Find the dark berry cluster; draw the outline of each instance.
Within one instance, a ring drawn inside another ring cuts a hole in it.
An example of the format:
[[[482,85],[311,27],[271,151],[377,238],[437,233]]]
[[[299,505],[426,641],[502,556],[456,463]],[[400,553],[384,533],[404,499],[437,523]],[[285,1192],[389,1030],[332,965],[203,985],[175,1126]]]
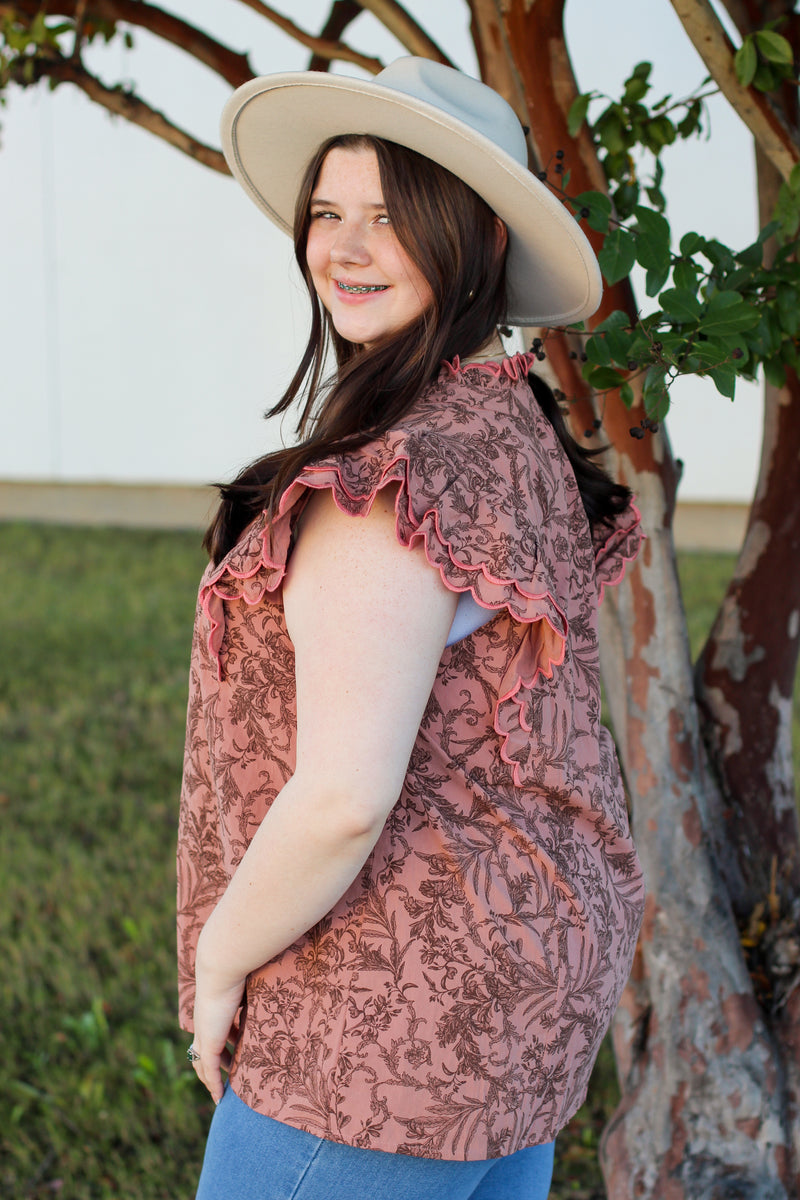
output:
[[[638,426],[631,427],[629,431],[630,436],[638,440],[642,439],[647,431],[654,433],[658,432],[659,426],[658,422],[654,421],[648,417],[643,418]]]

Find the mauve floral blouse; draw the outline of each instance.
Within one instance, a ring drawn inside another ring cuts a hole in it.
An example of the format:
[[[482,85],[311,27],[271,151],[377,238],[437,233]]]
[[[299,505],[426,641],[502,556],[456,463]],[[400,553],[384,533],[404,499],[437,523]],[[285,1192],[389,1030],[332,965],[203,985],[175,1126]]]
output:
[[[601,724],[596,611],[605,585],[618,582],[641,540],[634,506],[591,536],[571,467],[525,379],[532,357],[522,355],[488,367],[447,365],[398,427],[354,453],[325,459],[305,469],[284,494],[271,531],[259,517],[220,564],[208,567],[201,584],[193,646],[178,854],[178,919],[181,1022],[191,1030],[196,940],[271,803],[294,771],[296,726],[293,648],[285,624],[281,592],[293,525],[307,488],[329,488],[338,506],[355,517],[366,515],[378,489],[397,480],[397,552],[422,538],[429,561],[450,588],[471,593],[494,617],[444,651],[399,798],[373,851],[354,883],[323,921],[248,978],[243,1020],[230,1080],[237,1095],[258,1112],[336,1142],[452,1161],[492,1158],[553,1139],[582,1103],[596,1054],[630,971],[643,910],[643,884],[612,741]]]

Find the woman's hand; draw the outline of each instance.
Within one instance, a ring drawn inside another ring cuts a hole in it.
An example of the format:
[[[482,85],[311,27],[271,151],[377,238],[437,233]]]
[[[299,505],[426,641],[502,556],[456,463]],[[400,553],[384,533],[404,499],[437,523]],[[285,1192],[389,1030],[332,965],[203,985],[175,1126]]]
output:
[[[199,954],[196,972],[196,994],[194,1010],[194,1027],[193,1048],[200,1057],[192,1063],[198,1076],[210,1093],[215,1104],[221,1100],[224,1087],[222,1072],[227,1072],[231,1062],[231,1055],[226,1044],[237,1037],[236,1015],[242,1003],[245,982],[244,978],[232,983],[223,980],[211,968],[203,969]]]

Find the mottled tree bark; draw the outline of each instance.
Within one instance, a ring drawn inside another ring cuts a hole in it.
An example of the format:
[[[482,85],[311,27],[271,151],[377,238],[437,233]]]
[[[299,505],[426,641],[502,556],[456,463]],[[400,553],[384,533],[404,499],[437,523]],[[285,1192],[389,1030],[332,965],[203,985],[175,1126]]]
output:
[[[731,583],[697,666],[696,681],[704,739],[724,798],[728,843],[744,886],[730,889],[740,922],[748,925],[754,964],[763,974],[764,1000],[785,1073],[785,1119],[792,1150],[790,1168],[796,1191],[800,1195],[800,839],[791,746],[792,697],[800,647],[800,381],[795,371],[787,369],[783,386],[765,385],[764,433],[758,481],[744,542]],[[800,51],[800,19],[792,0],[726,0],[726,7],[743,35],[781,17],[780,32]],[[782,176],[760,145],[756,147],[761,225],[771,219]],[[786,85],[772,101],[796,145],[800,144],[800,112],[796,85]]]
[[[634,826],[647,878],[650,899],[635,974],[617,1019],[615,1035],[624,1099],[605,1137],[602,1161],[611,1198],[681,1199],[731,1196],[775,1200],[795,1194],[784,1063],[785,1054],[754,995],[729,894],[714,848],[722,804],[713,778],[706,769],[671,532],[678,473],[665,434],[633,441],[627,431],[643,414],[626,410],[615,395],[606,400],[602,429],[614,446],[615,472],[637,492],[649,538],[637,569],[604,602],[603,637],[604,678],[624,768],[634,803]],[[484,61],[491,46],[510,48],[516,83],[525,98],[536,160],[552,169],[557,149],[565,150],[571,193],[606,187],[591,141],[585,131],[575,143],[568,138],[566,117],[577,90],[563,37],[563,0],[476,0],[471,7]],[[579,428],[587,416],[585,387],[567,341],[548,340],[547,347],[565,393],[585,397],[577,411]],[[607,289],[597,320],[616,307],[636,313],[628,283]]]

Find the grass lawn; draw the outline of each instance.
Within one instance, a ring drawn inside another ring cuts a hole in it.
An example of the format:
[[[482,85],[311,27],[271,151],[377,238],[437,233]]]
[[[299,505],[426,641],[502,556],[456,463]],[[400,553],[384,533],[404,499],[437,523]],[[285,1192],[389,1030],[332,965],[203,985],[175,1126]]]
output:
[[[174,838],[182,747],[188,654],[197,583],[204,561],[197,534],[0,525],[4,585],[0,598],[4,651],[0,682],[0,879],[0,935],[5,954],[0,986],[0,1044],[5,1077],[0,1100],[0,1194],[12,1200],[52,1196],[75,1200],[191,1200],[211,1108],[185,1061],[186,1038],[176,1025],[174,963]],[[603,1195],[595,1158],[599,1129],[616,1096],[612,1064],[604,1052],[588,1104],[560,1140],[554,1197],[589,1200]],[[695,642],[707,627],[730,570],[730,556],[695,556],[683,562]]]

